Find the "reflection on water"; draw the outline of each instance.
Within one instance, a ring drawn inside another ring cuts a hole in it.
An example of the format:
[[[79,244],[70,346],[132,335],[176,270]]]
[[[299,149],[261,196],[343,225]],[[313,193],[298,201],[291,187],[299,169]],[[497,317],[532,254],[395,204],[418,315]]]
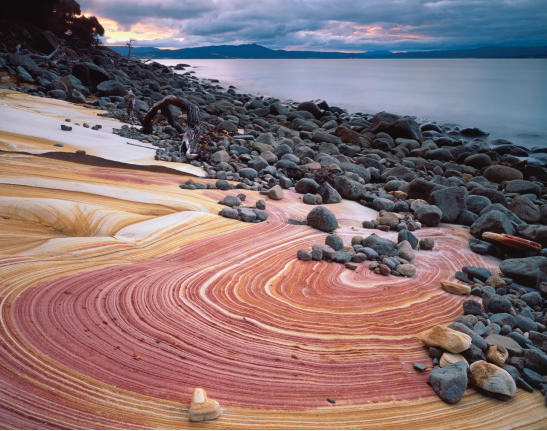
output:
[[[162,64],[171,65],[186,63],[191,65],[199,78],[216,78],[226,88],[230,85],[236,86],[240,92],[258,94],[299,101],[324,98],[330,105],[336,105],[347,109],[351,112],[375,113],[383,110],[403,115],[411,115],[432,120],[441,123],[456,123],[464,127],[479,127],[490,132],[490,139],[505,138],[515,143],[532,147],[547,144],[547,59],[516,59],[378,60],[374,59],[320,60],[159,60]]]

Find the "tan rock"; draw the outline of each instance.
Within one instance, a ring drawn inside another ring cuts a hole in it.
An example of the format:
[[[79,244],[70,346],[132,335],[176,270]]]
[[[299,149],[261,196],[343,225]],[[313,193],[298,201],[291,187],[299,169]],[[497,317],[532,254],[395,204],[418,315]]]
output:
[[[507,349],[502,346],[494,345],[496,346],[490,346],[487,355],[488,360],[493,363],[502,368],[509,355]]]
[[[495,289],[500,288],[504,288],[504,290],[507,286],[505,281],[498,275],[493,275],[486,280],[485,285],[493,287]]]
[[[509,373],[496,365],[488,363],[484,361],[479,361],[470,365],[471,375],[471,383],[476,386],[487,391],[501,394],[509,396],[514,396],[516,391],[516,386],[515,382]]]
[[[193,393],[192,399],[188,415],[189,420],[193,422],[197,422],[215,419],[219,417],[221,413],[221,410],[218,402],[207,397],[205,390],[200,388],[196,388]]]
[[[361,236],[354,236],[353,238],[352,236],[351,245],[353,246],[358,244],[360,245],[364,238]]]
[[[471,290],[469,286],[456,283],[445,280],[441,280],[441,284],[444,290],[450,293],[456,294],[459,295],[465,295],[470,294]]]
[[[389,229],[394,229],[399,223],[399,219],[396,214],[389,212],[388,212],[381,217],[379,221],[380,221],[380,225],[388,226],[391,228]]]
[[[284,195],[283,190],[279,185],[275,185],[275,186],[269,189],[267,193],[268,198],[272,199],[273,200],[279,200],[283,199]]]
[[[415,257],[415,253],[409,241],[405,240],[398,244],[398,246],[399,256],[404,259],[408,261],[412,261]]]
[[[452,353],[459,353],[470,348],[471,344],[471,337],[468,335],[440,325],[437,325],[424,332],[420,336],[421,340],[427,347],[440,347]]]
[[[454,363],[462,361],[468,364],[466,360],[462,355],[454,353],[446,352],[444,352],[441,358],[439,363],[441,368]]]

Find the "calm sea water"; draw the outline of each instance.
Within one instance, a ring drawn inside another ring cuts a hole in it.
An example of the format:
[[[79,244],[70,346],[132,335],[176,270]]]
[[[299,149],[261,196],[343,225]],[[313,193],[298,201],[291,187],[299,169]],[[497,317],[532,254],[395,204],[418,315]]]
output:
[[[302,101],[314,99],[324,99],[331,105],[339,106],[353,112],[375,113],[381,111],[424,118],[441,123],[459,124],[464,127],[479,127],[491,133],[489,139],[504,138],[528,147],[547,145],[547,59],[517,59],[375,60],[350,59],[346,60],[225,60],[160,60],[162,64],[173,65],[180,63],[190,64],[198,77],[219,79],[222,86],[234,85],[239,92]]]

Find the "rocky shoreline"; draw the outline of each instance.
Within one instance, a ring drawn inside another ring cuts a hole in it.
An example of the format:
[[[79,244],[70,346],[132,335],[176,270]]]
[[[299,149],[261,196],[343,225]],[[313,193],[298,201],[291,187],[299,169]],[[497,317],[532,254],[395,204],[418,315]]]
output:
[[[375,235],[353,240],[346,247],[336,235],[328,235],[324,244],[314,245],[311,252],[301,249],[296,256],[303,261],[326,260],[342,264],[352,270],[355,263],[372,262],[369,267],[379,274],[413,276],[416,269],[410,262],[414,249],[434,246],[419,244],[412,231],[445,223],[469,226],[471,251],[501,259],[498,275],[479,267],[465,267],[454,275],[463,287],[442,285],[448,292],[473,295],[481,300],[468,299],[464,304],[462,317],[448,327],[436,326],[420,336],[432,356],[431,386],[448,403],[458,402],[469,381],[487,395],[507,400],[517,389],[547,391],[547,355],[547,146],[528,150],[500,139],[488,142],[486,131],[448,126],[383,112],[374,114],[351,113],[322,101],[293,102],[242,94],[234,88],[225,89],[210,80],[198,80],[181,65],[175,67],[182,75],[156,62],[146,64],[137,59],[123,57],[105,48],[77,52],[66,48],[63,57],[46,59],[11,53],[0,53],[1,87],[41,97],[51,97],[104,110],[104,115],[129,123],[114,132],[120,136],[137,139],[157,147],[156,160],[184,163],[188,161],[178,153],[182,138],[163,116],[155,117],[153,133],[145,136],[127,115],[124,97],[129,88],[137,95],[139,109],[144,112],[168,94],[181,97],[199,106],[204,129],[193,165],[203,168],[208,178],[216,180],[216,185],[188,181],[180,186],[185,189],[210,188],[260,191],[270,199],[283,199],[283,189],[294,188],[312,208],[305,223],[329,234],[339,225],[327,206],[348,199],[380,212],[376,220],[363,220],[363,228],[398,232],[398,244]],[[244,195],[220,201],[228,207],[221,211],[222,216],[248,222],[267,221],[265,201],[255,208],[243,207]],[[186,115],[172,106],[171,113],[183,124]],[[414,367],[420,371],[429,367],[418,364]]]

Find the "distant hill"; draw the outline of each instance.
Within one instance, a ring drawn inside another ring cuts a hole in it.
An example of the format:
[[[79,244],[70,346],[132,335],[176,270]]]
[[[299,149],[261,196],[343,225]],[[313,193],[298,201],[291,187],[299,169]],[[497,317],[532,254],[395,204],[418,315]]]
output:
[[[179,49],[175,50],[169,49],[161,49],[150,47],[143,47],[133,48],[132,54],[146,58],[153,57],[157,59],[282,59],[338,59],[365,58],[422,59],[476,58],[547,58],[547,47],[499,47],[493,46],[462,50],[442,50],[399,53],[394,53],[387,51],[376,51],[360,53],[298,51],[272,50],[258,44],[248,44],[244,45],[226,45]],[[115,51],[123,55],[127,55],[127,48],[123,46],[109,46]]]
[[[141,54],[161,52],[166,51],[158,48],[150,47],[133,47],[132,50],[132,55],[141,56]],[[118,53],[125,56],[128,54],[128,48],[124,45],[122,46],[109,46],[107,47]]]

